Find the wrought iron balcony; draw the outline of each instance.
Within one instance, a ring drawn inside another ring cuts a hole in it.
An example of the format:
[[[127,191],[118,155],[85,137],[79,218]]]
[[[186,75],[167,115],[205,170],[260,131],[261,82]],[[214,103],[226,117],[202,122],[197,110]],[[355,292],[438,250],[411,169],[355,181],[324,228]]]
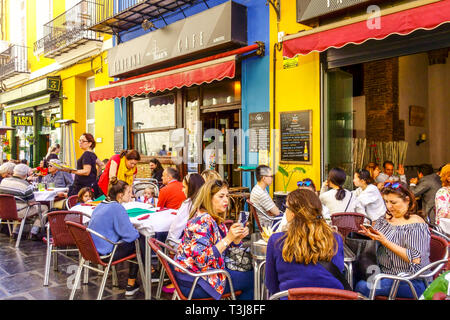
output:
[[[48,58],[54,58],[70,51],[90,41],[102,41],[98,33],[88,29],[95,18],[95,2],[91,1],[83,0],[70,9],[44,25],[44,37],[34,43],[34,53],[38,54],[43,52],[44,56]]]
[[[29,68],[27,56],[28,47],[17,45],[13,45],[4,51],[0,53],[0,80],[5,80],[16,75],[23,73],[29,73]]]
[[[114,0],[93,0],[95,3],[95,18],[90,26],[90,30],[104,33],[117,35],[119,32],[127,30],[137,25],[141,25],[144,20],[153,21],[161,19],[165,21],[164,19],[200,2],[207,4],[207,0],[124,0],[120,1]]]

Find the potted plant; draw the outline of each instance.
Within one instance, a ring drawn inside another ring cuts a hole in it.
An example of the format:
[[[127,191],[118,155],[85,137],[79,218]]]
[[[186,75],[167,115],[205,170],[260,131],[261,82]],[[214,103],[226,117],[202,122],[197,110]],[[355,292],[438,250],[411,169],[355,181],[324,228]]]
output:
[[[281,211],[285,211],[285,205],[287,194],[288,194],[287,189],[292,178],[294,174],[294,173],[298,172],[302,173],[306,173],[305,169],[301,167],[294,167],[294,168],[290,170],[287,166],[283,166],[279,165],[278,168],[278,172],[282,174],[283,180],[283,190],[285,191],[278,191],[274,192],[274,201],[277,206]]]

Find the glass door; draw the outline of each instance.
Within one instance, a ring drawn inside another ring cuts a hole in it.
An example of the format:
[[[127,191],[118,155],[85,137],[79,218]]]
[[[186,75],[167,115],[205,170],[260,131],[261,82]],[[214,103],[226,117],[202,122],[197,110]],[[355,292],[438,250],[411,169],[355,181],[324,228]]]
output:
[[[353,134],[353,78],[352,74],[346,72],[340,69],[331,69],[326,72],[326,84],[325,93],[326,97],[324,117],[324,122],[325,126],[324,133],[324,140],[325,144],[324,148],[325,178],[332,167],[339,167],[345,170],[347,174],[347,179],[344,187],[348,189],[353,189],[353,170],[352,166],[353,160],[352,148]]]

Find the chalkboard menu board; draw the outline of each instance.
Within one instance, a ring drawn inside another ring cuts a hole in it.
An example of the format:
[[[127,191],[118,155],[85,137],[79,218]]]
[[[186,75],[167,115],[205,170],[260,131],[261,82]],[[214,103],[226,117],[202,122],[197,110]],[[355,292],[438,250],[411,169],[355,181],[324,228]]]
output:
[[[249,113],[249,152],[258,152],[261,150],[270,150],[270,112],[260,112],[258,113]]]
[[[280,113],[280,125],[281,129],[280,136],[280,162],[298,162],[307,164],[311,164],[311,152],[312,110],[305,110],[307,111],[284,112]]]
[[[116,126],[114,130],[114,151],[115,153],[119,153],[124,149],[123,147],[124,131],[124,127],[122,126]]]

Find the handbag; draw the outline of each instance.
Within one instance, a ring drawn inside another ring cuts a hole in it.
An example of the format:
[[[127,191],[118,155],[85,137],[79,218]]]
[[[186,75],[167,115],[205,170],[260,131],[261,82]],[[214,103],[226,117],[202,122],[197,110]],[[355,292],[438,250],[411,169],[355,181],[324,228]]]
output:
[[[353,291],[353,290],[348,282],[342,273],[337,267],[335,264],[330,261],[319,261],[320,264],[328,271],[338,280],[340,281],[344,288],[344,290]]]
[[[345,243],[348,247],[355,255],[355,260],[353,263],[353,268],[354,274],[356,281],[363,280],[367,281],[374,271],[372,266],[378,266],[377,259],[377,250],[379,245],[378,241],[370,239],[370,238],[361,234],[354,232],[350,232],[345,239]]]
[[[250,247],[246,247],[242,246],[243,247],[229,247],[226,252],[224,259],[226,268],[230,270],[244,272],[249,271],[253,269],[252,261],[252,257],[250,251]]]

